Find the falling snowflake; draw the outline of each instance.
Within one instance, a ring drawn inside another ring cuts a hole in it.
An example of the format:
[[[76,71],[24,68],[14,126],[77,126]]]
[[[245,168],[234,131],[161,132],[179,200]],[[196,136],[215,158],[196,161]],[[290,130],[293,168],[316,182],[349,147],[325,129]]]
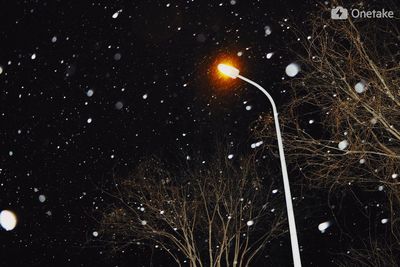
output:
[[[0,223],[1,227],[7,231],[9,231],[13,230],[16,226],[17,222],[17,218],[15,214],[11,211],[7,210],[4,210],[0,212]]]
[[[115,105],[115,109],[120,110],[123,108],[123,103],[120,101],[118,101]]]
[[[253,149],[258,147],[262,145],[263,143],[263,141],[258,141],[258,142],[251,144],[251,148],[253,148]]]
[[[366,91],[367,87],[366,82],[362,80],[363,81],[358,82],[354,87],[355,91],[360,94]]]
[[[342,140],[344,141],[339,142],[338,147],[340,150],[343,150],[347,148],[349,144],[347,140]]]
[[[42,194],[43,195],[39,195],[39,201],[42,203],[46,201],[46,196]]]
[[[95,231],[91,234],[95,237],[99,237],[97,236],[99,235],[97,231]]]
[[[117,18],[122,11],[122,10],[123,9],[119,10],[112,15],[112,18],[115,19]]]
[[[252,220],[248,220],[250,221],[246,221],[248,222],[246,223],[249,228],[251,226],[254,225],[254,221]]]
[[[292,63],[290,64],[286,67],[285,71],[287,75],[287,76],[291,77],[295,77],[300,71],[300,66],[296,63]]]
[[[228,159],[231,159],[235,156],[233,154],[229,154],[228,157]]]
[[[272,32],[271,27],[269,26],[265,26],[264,29],[265,33],[265,37],[269,36]]]
[[[384,217],[381,221],[382,224],[386,224],[389,220],[390,219],[385,218]]]
[[[327,222],[320,223],[318,226],[318,230],[322,233],[324,233],[326,230],[327,229],[331,226],[331,222],[329,221],[325,221]]]
[[[119,61],[122,57],[121,53],[116,53],[113,58],[115,59],[113,60]]]
[[[271,52],[266,55],[267,59],[271,59],[274,54],[275,53]]]
[[[86,94],[88,97],[92,97],[94,93],[95,92],[91,89],[89,89],[86,93]]]

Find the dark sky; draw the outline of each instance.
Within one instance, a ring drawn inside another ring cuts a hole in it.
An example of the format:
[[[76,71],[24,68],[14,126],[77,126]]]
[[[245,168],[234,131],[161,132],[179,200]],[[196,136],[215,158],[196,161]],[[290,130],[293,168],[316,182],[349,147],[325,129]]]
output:
[[[206,159],[216,139],[220,138],[233,143],[238,151],[256,141],[250,134],[249,125],[263,112],[268,112],[270,108],[265,99],[254,89],[238,81],[222,84],[215,76],[215,64],[221,59],[235,60],[245,74],[266,87],[281,104],[285,101],[285,66],[296,60],[289,50],[296,48],[295,39],[281,22],[288,22],[300,25],[315,4],[307,1],[253,1],[248,0],[192,1],[30,1],[1,1],[0,9],[0,210],[9,209],[17,215],[18,225],[12,232],[0,231],[0,266],[140,266],[139,259],[146,256],[139,248],[128,255],[106,256],[103,248],[94,247],[85,241],[92,239],[98,225],[91,215],[106,204],[98,187],[109,182],[114,172],[128,172],[142,158],[155,154],[170,160],[195,156]],[[300,242],[304,250],[304,266],[329,266],[329,247],[337,246],[339,235],[321,234],[317,228],[319,223],[330,220],[324,201],[320,203],[305,199],[303,202],[321,206],[312,219],[300,215]],[[276,256],[282,258],[282,266],[287,266],[291,254],[285,238],[283,248]],[[266,55],[272,52],[273,56],[269,60]],[[272,33],[267,35],[267,25]]]

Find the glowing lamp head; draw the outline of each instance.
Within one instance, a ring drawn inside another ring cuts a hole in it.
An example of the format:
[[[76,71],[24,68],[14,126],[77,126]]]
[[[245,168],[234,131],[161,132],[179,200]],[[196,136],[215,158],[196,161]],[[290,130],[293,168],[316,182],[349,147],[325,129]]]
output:
[[[239,76],[239,70],[229,65],[223,64],[219,64],[218,66],[218,70],[223,74],[232,78],[235,79]]]

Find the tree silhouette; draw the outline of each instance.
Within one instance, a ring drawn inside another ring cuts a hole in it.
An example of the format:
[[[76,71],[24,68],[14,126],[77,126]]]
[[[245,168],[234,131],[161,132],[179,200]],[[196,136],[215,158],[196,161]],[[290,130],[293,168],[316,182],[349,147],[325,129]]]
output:
[[[323,4],[305,23],[306,31],[294,25],[290,25],[300,45],[295,52],[302,70],[300,74],[288,81],[291,96],[287,104],[280,110],[283,125],[285,151],[289,162],[296,172],[301,174],[312,187],[329,189],[332,193],[337,189],[356,187],[362,190],[385,193],[386,201],[384,205],[390,212],[391,233],[382,233],[386,242],[382,251],[372,250],[373,245],[355,252],[369,251],[370,256],[376,252],[381,255],[400,240],[399,222],[400,192],[400,58],[399,40],[400,32],[398,19],[388,20],[348,19],[344,21],[330,20],[330,8]],[[262,116],[255,126],[254,130],[257,136],[268,140],[275,138],[271,130],[273,126],[268,116]],[[345,6],[349,8],[373,9],[373,7],[365,6]],[[400,10],[395,4],[389,9]],[[339,5],[339,1],[333,1],[335,6]]]
[[[272,197],[272,179],[263,179],[256,169],[253,157],[247,157],[237,160],[228,159],[224,153],[219,153],[210,163],[176,172],[168,171],[159,160],[152,158],[141,163],[131,176],[115,180],[115,190],[109,194],[114,200],[102,215],[101,223],[102,227],[101,236],[106,243],[116,250],[120,250],[127,246],[138,244],[156,247],[166,252],[181,266],[185,260],[192,266],[248,266],[272,239],[286,232],[284,224],[286,215],[283,208],[283,199]]]

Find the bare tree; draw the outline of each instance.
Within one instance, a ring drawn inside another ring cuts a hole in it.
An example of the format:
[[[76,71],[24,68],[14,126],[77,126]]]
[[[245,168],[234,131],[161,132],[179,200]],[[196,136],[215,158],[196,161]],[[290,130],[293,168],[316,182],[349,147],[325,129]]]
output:
[[[369,240],[365,242],[363,247],[359,248],[351,248],[345,253],[340,253],[338,258],[335,262],[339,267],[358,266],[364,267],[366,266],[375,267],[398,266],[399,264],[398,256],[395,251],[397,250],[389,247],[391,246],[382,245],[385,243],[383,242],[378,242],[375,240]]]
[[[159,248],[166,252],[181,266],[187,260],[191,266],[248,266],[265,247],[267,243],[285,232],[283,225],[285,221],[284,210],[270,198],[272,182],[265,182],[256,171],[252,157],[236,161],[227,159],[225,155],[219,155],[208,166],[200,163],[201,167],[178,172],[168,171],[159,160],[153,159],[142,162],[131,177],[116,180],[115,191],[109,194],[115,201],[102,215],[101,223],[103,240],[117,250],[135,244],[147,245]]]
[[[352,254],[360,261],[367,261],[369,257],[379,256],[379,260],[389,260],[385,255],[389,248],[399,244],[400,239],[399,224],[400,190],[400,33],[398,18],[390,20],[380,19],[349,19],[342,21],[329,19],[330,7],[322,4],[304,25],[304,29],[290,25],[300,46],[294,53],[303,72],[288,81],[291,96],[289,102],[280,111],[283,124],[285,150],[290,166],[303,175],[311,186],[330,189],[332,193],[339,188],[354,186],[368,191],[385,192],[387,202],[383,205],[388,208],[391,215],[391,234],[383,247],[367,246],[363,249],[355,249]],[[257,136],[266,139],[273,139],[272,122],[270,115],[263,115],[255,125],[254,130]],[[363,1],[358,3],[351,7],[368,10],[374,9]],[[385,9],[398,11],[399,7],[393,4]],[[340,5],[339,1],[333,1],[334,6]],[[266,140],[265,144],[274,144]]]
[[[400,126],[400,35],[398,20],[357,20],[335,21],[327,17],[329,9],[323,7],[318,16],[314,16],[308,23],[311,28],[311,33],[294,30],[302,46],[302,52],[297,54],[303,73],[290,81],[292,95],[292,99],[281,111],[285,129],[285,149],[292,166],[296,166],[314,185],[326,187],[354,184],[370,190],[377,190],[379,185],[385,188],[392,203],[400,204]],[[269,128],[273,126],[268,116],[263,116],[256,127],[256,133],[263,138],[273,138]]]

